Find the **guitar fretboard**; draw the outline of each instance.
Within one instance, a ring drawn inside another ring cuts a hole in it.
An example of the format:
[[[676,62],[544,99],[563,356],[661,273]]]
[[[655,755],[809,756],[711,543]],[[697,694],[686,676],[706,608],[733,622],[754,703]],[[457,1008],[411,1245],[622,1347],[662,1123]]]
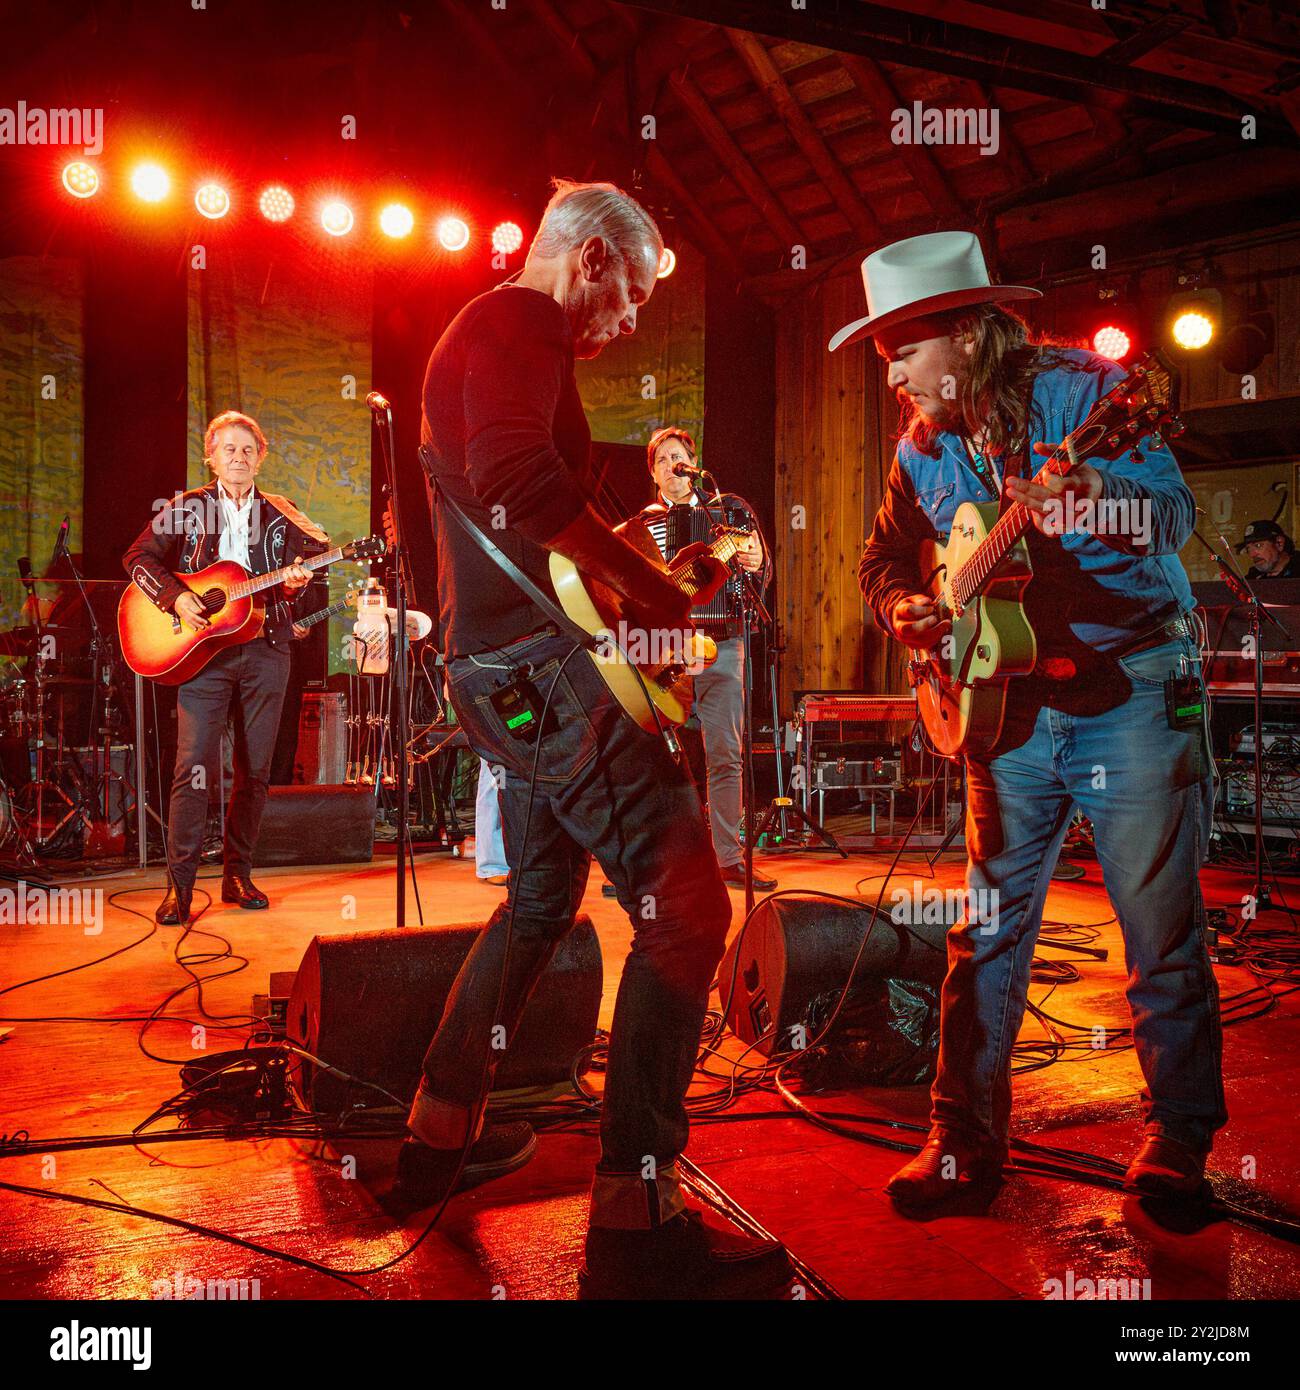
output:
[[[289,566],[261,575],[252,576],[248,580],[231,586],[227,595],[233,599],[246,597],[282,582],[294,566]],[[331,550],[312,558],[301,562],[302,568],[312,570],[325,567],[346,557],[350,549],[349,544]]]

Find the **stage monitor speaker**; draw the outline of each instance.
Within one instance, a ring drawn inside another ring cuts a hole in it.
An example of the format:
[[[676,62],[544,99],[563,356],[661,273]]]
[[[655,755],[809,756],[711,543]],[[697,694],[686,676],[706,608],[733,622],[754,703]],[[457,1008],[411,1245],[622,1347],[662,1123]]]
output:
[[[811,1002],[830,991],[842,989],[862,948],[862,956],[854,976],[855,985],[894,977],[938,986],[946,971],[946,925],[942,923],[895,922],[884,907],[873,916],[872,910],[813,896],[789,895],[775,896],[759,904],[744,931],[730,944],[719,969],[719,989],[728,1024],[736,1035],[766,1055],[791,1047],[791,1030],[806,1022]]]
[[[260,833],[253,859],[258,867],[365,862],[372,860],[376,811],[374,789],[368,786],[336,785],[270,787],[262,819]]]
[[[336,1070],[382,1087],[409,1104],[419,1082],[423,1060],[458,970],[483,929],[476,923],[314,938],[300,964],[287,1008],[287,1036]],[[560,942],[528,1002],[514,1038],[510,1039],[493,1081],[497,1089],[548,1086],[567,1081],[576,1055],[594,1039],[603,986],[600,945],[590,918],[583,914]],[[294,1085],[301,1098],[314,1110],[343,1112],[357,1105],[385,1106],[384,1096],[301,1060],[294,1073]]]

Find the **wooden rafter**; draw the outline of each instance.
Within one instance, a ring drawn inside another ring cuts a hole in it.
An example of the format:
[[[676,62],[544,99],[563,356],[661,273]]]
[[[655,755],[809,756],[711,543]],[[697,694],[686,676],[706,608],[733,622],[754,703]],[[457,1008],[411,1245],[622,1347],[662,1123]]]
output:
[[[674,92],[701,134],[727,171],[758,210],[782,246],[809,245],[808,239],[792,220],[775,193],[758,173],[717,116],[685,70],[677,70],[668,78]]]
[[[950,221],[964,220],[965,212],[946,175],[924,146],[912,143],[895,146],[897,153],[937,217]],[[859,55],[841,54],[840,60],[877,121],[887,126],[892,122],[893,113],[904,103],[885,69],[873,60]]]
[[[732,45],[841,212],[861,240],[872,244],[880,238],[880,225],[864,203],[861,195],[815,128],[774,63],[765,45],[754,35],[741,30],[727,29],[726,34]]]

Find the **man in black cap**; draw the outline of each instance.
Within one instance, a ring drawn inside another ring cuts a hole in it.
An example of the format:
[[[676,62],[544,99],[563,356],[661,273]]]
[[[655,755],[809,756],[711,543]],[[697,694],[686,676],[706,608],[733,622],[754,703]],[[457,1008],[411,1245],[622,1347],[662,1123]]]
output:
[[[1269,578],[1300,578],[1300,570],[1297,566],[1294,543],[1276,522],[1271,520],[1254,520],[1247,526],[1243,540],[1236,548],[1237,552],[1247,551],[1253,564],[1246,576],[1250,580]]]

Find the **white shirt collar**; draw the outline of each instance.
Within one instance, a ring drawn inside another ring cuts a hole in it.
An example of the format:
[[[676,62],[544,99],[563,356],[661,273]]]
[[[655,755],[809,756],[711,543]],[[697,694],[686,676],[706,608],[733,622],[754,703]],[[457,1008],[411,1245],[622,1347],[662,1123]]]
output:
[[[244,497],[242,501],[236,499],[226,488],[222,480],[217,480],[218,497],[225,503],[239,511],[243,511],[246,507],[250,506],[255,493],[255,487],[251,487]]]

